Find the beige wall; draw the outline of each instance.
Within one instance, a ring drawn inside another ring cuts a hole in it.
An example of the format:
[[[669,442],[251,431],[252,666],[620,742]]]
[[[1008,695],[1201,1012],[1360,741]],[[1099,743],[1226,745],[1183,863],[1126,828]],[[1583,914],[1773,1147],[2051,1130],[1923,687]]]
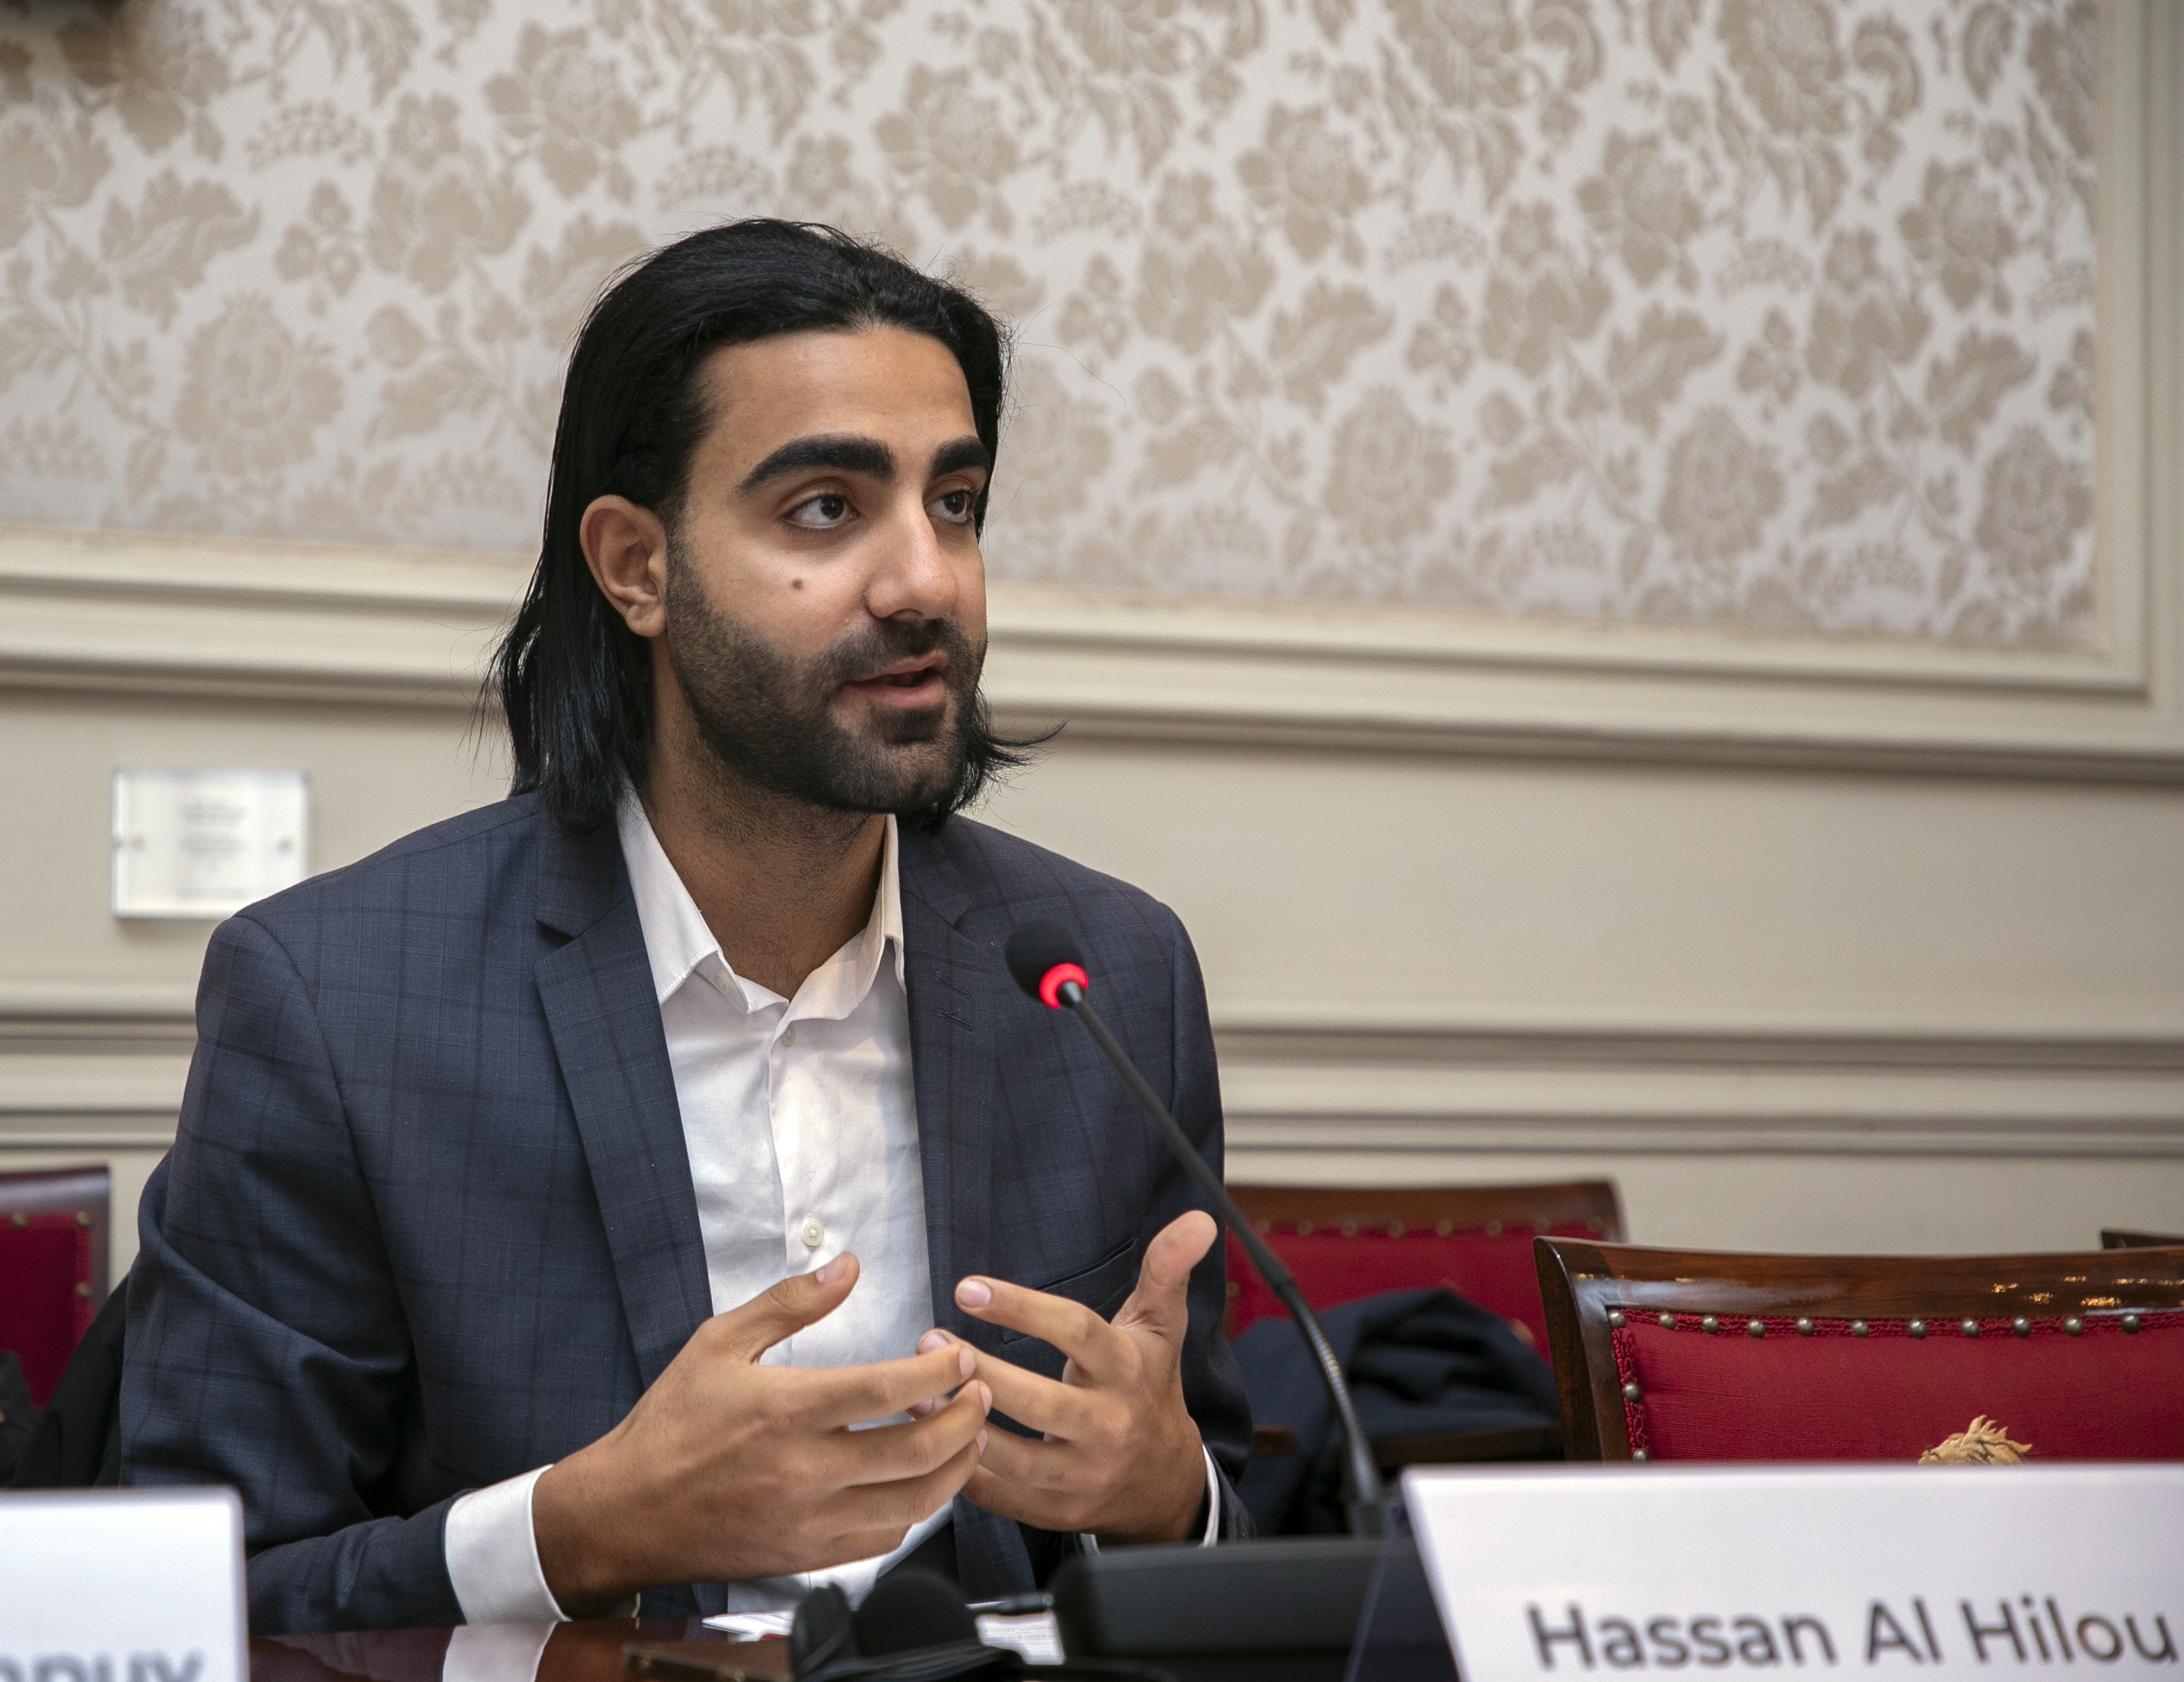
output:
[[[991,805],[990,819],[1145,885],[1179,909],[1199,942],[1222,1041],[1235,1173],[1279,1179],[1468,1181],[1607,1173],[1620,1183],[1635,1238],[1719,1246],[1925,1250],[2090,1245],[2099,1226],[2184,1223],[2184,796],[2173,786],[1129,740],[1094,729],[1061,744]],[[0,705],[0,776],[40,795],[0,815],[10,871],[1,888],[1,1160],[44,1166],[68,1139],[114,1162],[119,1194],[131,1200],[168,1132],[187,1052],[186,1008],[204,925],[117,925],[106,913],[107,776],[120,763],[299,765],[312,772],[315,865],[330,866],[496,792],[494,761],[456,711],[18,692]]]
[[[1050,484],[998,515],[990,689],[1005,720],[1071,730],[991,819],[1130,878],[1177,906],[1205,961],[1240,1173],[1307,1179],[1498,1179],[1609,1172],[1639,1239],[1751,1247],[1910,1250],[2087,1245],[2103,1223],[2184,1229],[2184,18],[2169,6],[2103,6],[2097,265],[2069,290],[2014,223],[2005,298],[1986,289],[1960,304],[1905,219],[1961,103],[1985,109],[1968,60],[1914,42],[1926,94],[1892,169],[1816,127],[1793,151],[1804,185],[1786,195],[1811,252],[1871,225],[1936,326],[1897,376],[1952,461],[1928,367],[1966,331],[2011,332],[2046,357],[2089,311],[2098,447],[2082,511],[2068,471],[2037,506],[2066,529],[2037,591],[1969,561],[1952,589],[1987,603],[1961,623],[1937,608],[1951,543],[1976,548],[1991,456],[2027,426],[2081,468],[2092,446],[2050,400],[2056,368],[2010,389],[1953,470],[1961,532],[1905,525],[1924,584],[1881,601],[1836,593],[1828,614],[1784,610],[1785,550],[1830,464],[1811,449],[1814,412],[1852,398],[1809,363],[1830,284],[1818,270],[1782,304],[1807,358],[1803,384],[1770,416],[1764,384],[1736,383],[1747,337],[1766,340],[1703,266],[1692,309],[1742,336],[1664,411],[1639,452],[1653,565],[1674,563],[1663,510],[1680,439],[1721,406],[1784,476],[1766,544],[1739,551],[1742,594],[1585,599],[1534,544],[1487,568],[1485,386],[1499,352],[1439,376],[1407,357],[1438,290],[1390,256],[1412,206],[1373,199],[1354,230],[1357,283],[1403,320],[1359,349],[1318,410],[1293,393],[1262,416],[1295,411],[1318,499],[1301,571],[1207,546],[1225,529],[1215,488],[1242,481],[1131,488],[1172,420],[1142,358],[1220,387],[1225,351],[1186,350],[1176,321],[1142,309],[1158,245],[1121,243],[1128,322],[1083,412],[1106,437],[1048,423],[1078,408],[1022,415],[1015,471],[1035,482],[1045,449],[1100,469],[1081,504]],[[281,300],[266,320],[296,343],[339,341],[385,306],[469,312],[493,288],[520,290],[532,248],[623,215],[603,153],[580,191],[480,92],[525,52],[523,18],[492,4],[442,10],[460,40],[359,46],[331,86],[358,137],[332,153],[282,152],[252,141],[278,77],[161,84],[133,37],[99,51],[69,8],[0,24],[0,136],[82,126],[111,166],[70,203],[23,209],[21,159],[0,143],[0,240],[52,268],[70,241],[98,248],[112,202],[135,216],[164,170],[254,203],[229,242],[194,245],[174,332],[129,325],[164,295],[148,282],[85,303],[85,331],[164,347],[148,365],[148,427],[101,429],[53,396],[75,387],[48,361],[0,389],[0,1165],[103,1156],[126,1199],[170,1135],[205,926],[119,924],[107,912],[108,777],[131,763],[297,766],[312,775],[313,864],[323,869],[492,795],[498,763],[465,698],[521,576],[538,439],[476,415],[410,432],[374,424],[390,376],[350,368],[344,396],[289,440],[310,447],[228,505],[253,535],[181,537],[208,522],[177,487],[242,469],[184,434],[189,350],[239,287]],[[374,198],[409,95],[470,88],[462,118],[526,195],[526,223],[436,290],[362,249],[353,298],[332,272],[279,267],[324,174],[360,204]],[[1086,250],[1039,232],[1041,196],[1096,169],[1090,153],[989,181],[961,225],[888,97],[807,108],[803,139],[838,129],[866,209],[896,204],[922,241],[934,218],[1017,286],[1045,356],[1066,337]],[[1172,174],[1217,176],[1223,236],[1278,272],[1230,325],[1259,347],[1278,317],[1351,263],[1340,233],[1308,258],[1295,227],[1257,203],[1247,159],[1271,134],[1279,82],[1113,166],[1117,201],[1149,213]],[[1446,450],[1457,472],[1430,520],[1412,521],[1404,557],[1319,494],[1375,382],[1392,382],[1409,414],[1447,432],[1409,458],[1429,481]],[[1579,136],[1558,174],[1547,124],[1565,64],[1552,31],[1479,37],[1514,64],[1526,175],[1588,228],[1583,187],[1635,118],[1613,63],[1585,84]],[[1555,3],[1524,17],[1590,19],[1603,50],[1696,73],[1719,58],[1740,109],[1757,81],[1734,3],[1641,9]],[[2036,129],[2062,120],[2036,47],[2082,8],[1970,4],[1919,9],[1958,50],[2005,39],[2008,98]],[[1382,36],[1502,13],[1425,1],[1301,8],[1234,52],[1295,68],[1284,30],[1332,31],[1329,74]],[[1615,307],[1574,350],[1578,366],[1684,294],[1671,270],[1641,278],[1602,242]],[[1197,13],[1175,27],[1176,65],[1147,61],[1121,82],[1206,98],[1207,67],[1229,49]],[[1065,65],[1123,39],[1095,0],[1027,8]],[[1884,81],[1847,60],[1814,73],[1846,122],[1887,109]],[[1120,532],[1134,554],[1206,551],[1210,571],[1106,571],[1094,537]],[[1805,164],[1831,150],[1859,170],[1815,231]],[[121,441],[167,434],[164,490],[132,489]],[[2087,161],[2051,157],[2039,200],[2069,221]],[[1491,128],[1494,81],[1449,81],[1434,97]],[[1446,259],[1481,335],[1494,265]],[[1700,21],[1682,47],[1614,24],[1642,11]],[[753,207],[632,198],[627,217]],[[1837,46],[1884,8],[1828,8]],[[1419,582],[1455,556],[1473,582],[1439,596]],[[1498,231],[1507,208],[1430,188]],[[890,58],[872,73],[908,100],[914,61]],[[513,501],[460,490],[472,469],[517,487]],[[340,503],[374,485],[416,519]],[[551,348],[531,326],[524,378],[550,375]]]

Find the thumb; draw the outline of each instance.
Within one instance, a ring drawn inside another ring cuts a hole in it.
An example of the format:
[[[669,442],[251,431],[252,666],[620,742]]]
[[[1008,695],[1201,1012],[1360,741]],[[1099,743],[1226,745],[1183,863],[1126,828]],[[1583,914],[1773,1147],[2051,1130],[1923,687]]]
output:
[[[768,1349],[829,1314],[848,1297],[859,1276],[859,1265],[854,1255],[844,1252],[811,1273],[783,1278],[749,1301],[715,1317],[715,1338],[732,1357],[753,1364]]]
[[[1188,1324],[1188,1291],[1191,1273],[1217,1239],[1219,1228],[1210,1215],[1194,1209],[1178,1217],[1156,1234],[1146,1247],[1137,1286],[1116,1317],[1117,1323],[1144,1327],[1179,1345]]]

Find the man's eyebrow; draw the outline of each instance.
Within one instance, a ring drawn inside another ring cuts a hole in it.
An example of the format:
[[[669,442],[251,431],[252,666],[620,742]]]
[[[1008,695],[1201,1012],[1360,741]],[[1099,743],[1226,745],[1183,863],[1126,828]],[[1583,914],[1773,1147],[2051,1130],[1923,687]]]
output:
[[[893,479],[895,471],[894,455],[886,443],[867,437],[851,435],[823,435],[795,438],[775,449],[752,469],[737,487],[739,493],[748,493],[776,478],[811,469],[832,469],[886,481]]]
[[[965,437],[940,446],[932,458],[928,478],[938,478],[948,473],[972,469],[990,470],[992,456],[983,442],[976,437]]]

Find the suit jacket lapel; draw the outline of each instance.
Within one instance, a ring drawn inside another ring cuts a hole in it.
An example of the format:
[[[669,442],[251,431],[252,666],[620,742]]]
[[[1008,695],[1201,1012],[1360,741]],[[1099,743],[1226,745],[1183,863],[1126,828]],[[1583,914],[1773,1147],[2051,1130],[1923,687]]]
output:
[[[978,1010],[982,966],[1000,960],[956,927],[972,899],[938,836],[903,833],[900,852],[909,1016],[933,1300],[939,1324],[985,1345],[992,1334],[954,1306],[953,1285],[967,1273],[990,1268],[984,1217],[991,1184],[992,1127],[999,1071],[990,1014]]]
[[[958,926],[975,901],[946,845],[945,834],[915,834],[903,831],[900,856],[909,1013],[932,1290],[937,1323],[986,1350],[996,1347],[998,1334],[955,1306],[953,1285],[966,1274],[995,1271],[986,1212],[990,1204],[994,1127],[1004,1100],[991,985],[1001,963],[1000,950],[966,934]],[[959,1581],[972,1599],[1030,1590],[1034,1585],[1031,1560],[1019,1526],[957,1496],[953,1512]]]
[[[642,931],[616,836],[571,838],[542,816],[547,832],[538,884],[538,919],[569,938],[536,966],[539,993],[595,1189],[642,1383],[649,1387],[711,1309],[710,1287],[678,1104]]]

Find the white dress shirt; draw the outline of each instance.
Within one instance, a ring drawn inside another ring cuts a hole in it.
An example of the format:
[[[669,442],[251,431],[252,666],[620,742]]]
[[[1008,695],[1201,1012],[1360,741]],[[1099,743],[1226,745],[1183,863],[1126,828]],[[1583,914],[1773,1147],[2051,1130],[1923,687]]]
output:
[[[619,814],[620,839],[655,983],[684,1133],[715,1313],[747,1303],[784,1276],[807,1273],[846,1250],[857,1254],[861,1276],[849,1299],[828,1316],[764,1353],[761,1362],[820,1367],[904,1357],[933,1323],[905,976],[896,822],[888,817],[878,886],[866,926],[804,981],[792,1000],[734,973],[633,796],[626,796]],[[452,1585],[470,1624],[562,1618],[539,1568],[529,1503],[540,1468],[459,1498],[447,1515],[444,1550]],[[824,1571],[729,1585],[728,1612],[790,1607],[820,1582],[838,1583],[855,1602],[883,1571],[948,1522],[948,1504],[912,1528],[893,1553]],[[1208,1541],[1218,1534],[1217,1484],[1208,1454]]]

